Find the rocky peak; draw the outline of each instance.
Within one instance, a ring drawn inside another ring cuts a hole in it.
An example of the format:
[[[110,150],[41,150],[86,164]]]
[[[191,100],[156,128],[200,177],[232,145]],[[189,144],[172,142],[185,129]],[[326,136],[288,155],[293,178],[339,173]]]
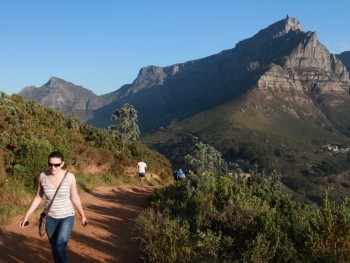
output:
[[[144,88],[149,87],[156,85],[161,85],[163,84],[166,77],[166,75],[164,71],[164,68],[156,66],[147,66],[149,67],[142,68],[139,72],[138,76],[137,77],[133,83],[133,87],[131,91],[133,93],[134,93]]]
[[[64,85],[63,84],[64,80],[61,79],[56,77],[51,77],[47,83],[46,82],[44,86],[56,87]]]
[[[246,45],[246,42],[250,43],[251,42],[256,43],[254,44],[268,40],[269,41],[274,38],[280,38],[288,34],[294,33],[298,33],[302,32],[302,27],[299,21],[296,19],[287,15],[287,17],[271,25],[266,28],[261,30],[257,33],[251,38],[242,41],[237,44],[236,47],[239,47],[241,44]]]
[[[285,19],[278,22],[271,26],[273,28],[270,28],[276,31],[276,34],[273,36],[277,37],[282,36],[288,34],[289,31],[302,31],[302,27],[299,21],[296,19],[287,15],[287,17]]]
[[[60,111],[68,115],[72,112],[75,112],[77,116],[83,120],[87,120],[87,119],[92,117],[92,110],[101,107],[103,103],[100,98],[91,91],[83,87],[64,80],[56,77],[52,77],[45,84],[40,87],[31,86],[24,89],[18,94],[22,95],[26,100],[33,100],[47,107],[55,109]]]
[[[349,74],[342,62],[334,55],[330,53],[326,47],[319,42],[316,32],[303,32],[301,25],[297,19],[287,16],[287,17],[258,32],[254,37],[241,42],[239,47],[241,51],[246,51],[245,56],[250,63],[268,69],[264,74],[259,77],[258,87],[262,88],[275,88],[285,90],[307,90],[315,85],[324,91],[348,92],[349,88]],[[255,49],[259,51],[254,53]]]

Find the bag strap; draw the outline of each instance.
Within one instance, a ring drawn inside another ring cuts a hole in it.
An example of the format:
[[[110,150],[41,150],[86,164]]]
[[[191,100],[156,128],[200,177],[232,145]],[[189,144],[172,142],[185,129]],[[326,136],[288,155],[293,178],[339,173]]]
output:
[[[59,185],[58,186],[52,199],[47,207],[44,212],[45,212],[46,215],[46,217],[51,207],[56,196],[58,191],[62,184],[68,172],[67,170]]]

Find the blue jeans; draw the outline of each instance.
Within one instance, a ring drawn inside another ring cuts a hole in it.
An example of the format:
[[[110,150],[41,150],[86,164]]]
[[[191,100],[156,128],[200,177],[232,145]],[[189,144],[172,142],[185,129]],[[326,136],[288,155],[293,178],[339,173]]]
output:
[[[65,218],[58,219],[48,216],[46,222],[46,232],[48,236],[51,245],[53,257],[54,257],[55,263],[68,263],[68,254],[67,247],[68,241],[72,232],[74,220],[74,216],[70,216]]]

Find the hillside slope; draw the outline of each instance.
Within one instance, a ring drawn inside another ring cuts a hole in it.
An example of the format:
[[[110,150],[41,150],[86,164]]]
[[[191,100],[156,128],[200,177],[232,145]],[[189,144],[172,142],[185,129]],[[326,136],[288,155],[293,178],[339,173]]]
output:
[[[39,173],[47,169],[47,155],[54,150],[59,150],[65,154],[65,166],[76,175],[79,189],[88,190],[97,185],[112,185],[124,182],[133,182],[138,181],[136,170],[137,161],[144,159],[148,166],[148,173],[158,175],[151,180],[149,184],[167,184],[171,179],[171,169],[169,161],[163,156],[149,148],[139,141],[122,141],[121,138],[105,130],[84,124],[73,115],[68,117],[57,111],[46,108],[34,102],[26,102],[18,95],[8,96],[0,92],[0,220],[0,225],[7,221],[9,216],[17,213],[26,206],[29,198],[35,192],[37,185],[37,177]]]

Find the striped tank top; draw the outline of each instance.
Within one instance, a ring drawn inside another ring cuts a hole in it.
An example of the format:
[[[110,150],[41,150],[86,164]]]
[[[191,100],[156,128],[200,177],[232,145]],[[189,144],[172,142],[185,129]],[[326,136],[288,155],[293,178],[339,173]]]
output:
[[[59,219],[59,218],[63,218],[74,215],[74,210],[70,197],[70,185],[66,176],[59,190],[58,191],[48,214],[51,217]],[[48,206],[52,199],[55,193],[57,188],[54,188],[47,186],[46,181],[47,175],[45,174],[43,178],[42,185],[46,199],[45,204],[45,208],[48,207]]]

